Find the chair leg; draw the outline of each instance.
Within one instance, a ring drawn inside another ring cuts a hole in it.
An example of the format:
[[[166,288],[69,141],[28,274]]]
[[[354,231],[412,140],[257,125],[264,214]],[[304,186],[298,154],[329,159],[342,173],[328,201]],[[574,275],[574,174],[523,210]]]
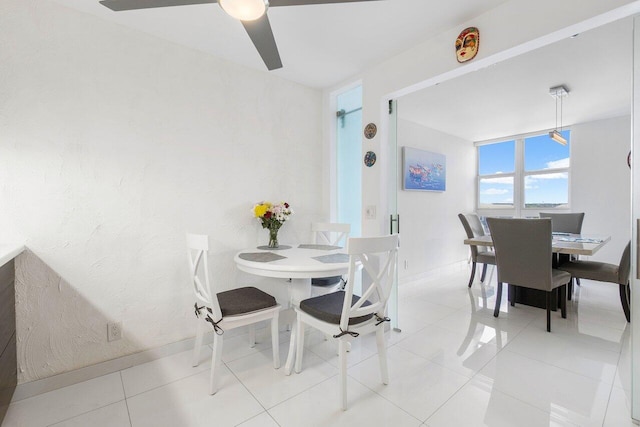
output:
[[[573,284],[574,278],[572,277],[569,282],[568,285],[567,298],[568,300],[572,300],[573,286]],[[576,278],[575,280],[580,280]]]
[[[472,262],[472,268],[469,282],[468,286],[469,288],[472,286],[475,275],[476,269],[476,262]]]
[[[562,318],[567,318],[567,289],[568,285],[564,285],[560,287],[560,292],[559,297],[561,298],[560,300],[561,312]],[[571,282],[570,280],[569,284],[569,286]]]
[[[629,284],[625,285],[621,284],[619,284],[619,290],[622,307],[626,318],[627,322],[630,322],[630,313],[629,298],[630,294],[629,293],[630,291]]]
[[[547,332],[551,332],[550,326],[551,316],[550,318],[551,308],[551,300],[552,298],[551,291],[547,291],[549,292],[546,292],[546,305],[547,325]]]
[[[271,321],[271,332],[273,355],[273,361],[275,370],[280,368],[279,340],[279,314],[277,311]]]
[[[516,286],[514,285],[509,284],[508,291],[508,297],[510,304],[512,307],[515,306],[516,292]]]
[[[200,350],[202,346],[203,337],[204,333],[204,323],[201,318],[197,318],[196,332],[194,348],[192,366],[195,367],[199,365],[200,354]]]
[[[256,333],[255,324],[256,323],[248,325],[249,344],[250,348],[254,348],[255,346],[256,340],[255,342]]]
[[[381,374],[381,379],[383,384],[389,384],[389,378],[387,360],[387,352],[384,333],[384,329],[381,324],[376,331],[376,337],[378,354]]]
[[[212,395],[216,393],[218,389],[218,381],[220,374],[219,372],[220,370],[221,359],[223,343],[223,335],[214,334],[213,348],[212,357],[210,379],[210,394]]]
[[[485,280],[487,269],[487,264],[483,264],[483,268],[482,270],[481,277],[480,281],[483,283],[485,282]]]
[[[576,278],[576,282],[577,286],[581,286],[580,279],[578,278]]]
[[[295,328],[296,328],[296,351],[295,370],[296,374],[301,372],[303,355],[304,345],[304,336],[305,328],[299,316],[298,316]]]
[[[501,303],[502,291],[503,286],[502,282],[498,281],[496,300],[494,311],[494,317],[498,317],[499,315],[500,307]]]
[[[346,345],[346,341],[343,337],[339,339],[339,360],[340,382],[340,386],[341,390],[340,394],[341,402],[341,406],[343,410],[347,410],[347,360]]]

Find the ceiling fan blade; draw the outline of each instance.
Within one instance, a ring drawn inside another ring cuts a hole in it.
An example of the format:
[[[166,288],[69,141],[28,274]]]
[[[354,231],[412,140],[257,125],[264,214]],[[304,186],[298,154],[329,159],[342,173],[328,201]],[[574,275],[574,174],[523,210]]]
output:
[[[374,1],[383,1],[381,0],[269,0],[269,7],[285,6],[306,5],[322,4],[341,3],[353,2]]]
[[[241,21],[244,27],[265,64],[270,71],[275,69],[282,68],[282,64],[277,47],[267,15],[265,14],[259,19],[252,21]]]
[[[189,5],[199,4],[216,3],[218,0],[104,0],[99,2],[106,7],[114,11],[122,11],[142,9]]]

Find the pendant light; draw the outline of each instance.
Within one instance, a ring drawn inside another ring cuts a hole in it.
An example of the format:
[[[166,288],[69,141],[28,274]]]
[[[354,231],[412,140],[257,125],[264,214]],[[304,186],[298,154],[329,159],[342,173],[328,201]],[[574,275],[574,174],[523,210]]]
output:
[[[567,145],[567,140],[563,137],[561,133],[562,129],[562,114],[563,98],[569,94],[568,89],[563,85],[550,88],[549,93],[551,96],[555,98],[556,106],[556,115],[555,113],[556,124],[555,129],[549,133],[549,137],[553,140],[563,145]],[[560,131],[558,131],[558,100],[560,103]]]

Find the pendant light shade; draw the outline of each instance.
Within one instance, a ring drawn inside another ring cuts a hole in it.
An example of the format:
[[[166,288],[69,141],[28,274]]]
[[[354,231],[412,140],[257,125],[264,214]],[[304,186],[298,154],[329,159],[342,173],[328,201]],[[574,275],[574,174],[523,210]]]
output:
[[[243,21],[250,21],[257,20],[265,14],[269,4],[267,0],[218,0],[218,2],[221,7],[227,14],[236,19]]]

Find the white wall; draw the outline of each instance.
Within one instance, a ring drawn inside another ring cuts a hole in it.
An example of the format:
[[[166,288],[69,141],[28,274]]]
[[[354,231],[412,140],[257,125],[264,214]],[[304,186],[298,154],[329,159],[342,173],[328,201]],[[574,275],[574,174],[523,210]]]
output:
[[[583,227],[583,233],[600,233],[613,237],[592,259],[617,264],[625,246],[631,238],[630,216],[631,206],[631,172],[627,164],[627,156],[630,149],[631,137],[631,121],[630,116],[616,118],[571,126],[571,196],[572,212],[585,212]]]
[[[237,273],[232,257],[239,249],[268,241],[266,233],[251,216],[250,207],[259,200],[288,201],[297,213],[281,230],[281,241],[307,239],[310,221],[328,218],[328,211],[321,202],[322,190],[322,93],[261,72],[253,71],[44,1],[2,0],[0,8],[0,226],[25,237],[30,252],[18,259],[17,318],[19,381],[23,383],[193,336],[193,296],[187,282],[185,230],[210,234],[213,251],[211,265],[222,288],[232,287],[237,277],[242,283],[258,282],[268,291],[283,293],[280,281],[263,281]],[[111,343],[106,342],[106,322],[123,321],[125,339]]]
[[[471,142],[428,128],[410,121],[399,119],[398,124],[398,153],[399,165],[398,210],[401,217],[401,242],[399,258],[399,278],[401,283],[409,281],[429,272],[467,259],[470,250],[461,242],[465,235],[457,215],[474,211],[476,167],[476,149]],[[446,192],[402,191],[402,146],[417,148],[444,154],[446,158]],[[402,112],[402,99],[397,110]],[[405,269],[405,259],[408,264]]]

